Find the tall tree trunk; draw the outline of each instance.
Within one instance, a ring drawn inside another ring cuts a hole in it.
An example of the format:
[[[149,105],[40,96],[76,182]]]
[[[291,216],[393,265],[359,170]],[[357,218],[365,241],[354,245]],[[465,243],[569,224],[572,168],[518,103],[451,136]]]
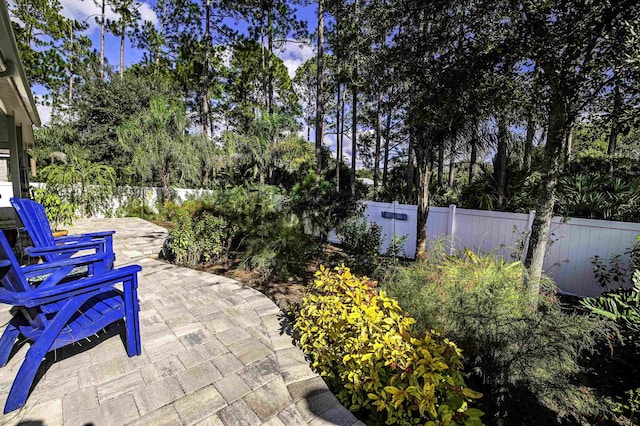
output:
[[[391,117],[392,115],[390,110],[387,113],[386,121],[384,149],[383,168],[382,182],[382,186],[385,187],[387,183],[388,173],[389,152],[390,146],[390,137]]]
[[[571,159],[572,155],[573,145],[574,130],[573,126],[572,126],[568,129],[566,137],[565,150],[564,163],[565,165],[569,163]]]
[[[324,15],[323,0],[318,0],[318,27],[317,54],[316,58],[317,64],[316,105],[316,137],[315,144],[316,166],[316,171],[317,179],[320,179],[322,168],[322,150],[324,135],[324,101],[323,97],[324,93],[323,51],[324,39],[323,35],[324,31]]]
[[[69,73],[68,94],[68,106],[71,107],[73,99],[73,88],[74,72],[73,67],[74,35],[73,24],[70,24],[70,29],[69,33],[70,41],[70,51],[68,63],[69,63]]]
[[[613,80],[615,84],[613,91],[614,98],[613,107],[611,115],[612,120],[611,125],[608,141],[608,147],[607,151],[608,155],[614,155],[616,151],[617,147],[617,142],[619,131],[619,119],[621,104],[622,103],[621,94],[617,78]]]
[[[351,136],[352,141],[351,168],[350,180],[351,184],[351,191],[352,195],[355,195],[356,170],[357,156],[357,88],[355,84],[352,84],[352,138]]]
[[[106,0],[102,0],[101,3],[100,36],[100,80],[104,80],[105,76],[104,72],[105,44],[105,4]]]
[[[439,189],[443,186],[444,172],[444,154],[445,150],[444,141],[440,141],[443,142],[439,144],[438,148],[438,152],[437,175],[437,183]]]
[[[470,161],[468,175],[468,182],[470,185],[477,173],[477,165],[478,145],[479,141],[478,134],[478,128],[479,124],[477,118],[475,118],[472,124],[470,146],[471,144]]]
[[[531,167],[531,158],[533,147],[533,142],[537,126],[532,113],[530,113],[527,119],[527,129],[525,138],[523,163],[525,171],[530,171]]]
[[[382,131],[382,102],[383,98],[382,89],[382,82],[379,82],[376,117],[376,145],[375,149],[374,172],[374,188],[377,189],[379,185],[380,164]],[[382,49],[385,47],[386,37],[385,31],[382,29],[380,41],[380,48]]]
[[[423,140],[415,150],[418,174],[418,200],[417,223],[417,227],[416,258],[421,259],[425,259],[427,254],[426,243],[426,230],[429,211],[429,187],[431,172],[429,168],[429,155],[430,149],[425,144]]]
[[[532,105],[529,107],[527,117],[527,129],[525,139],[523,159],[523,164],[524,168],[527,172],[531,170],[532,153],[533,149],[533,143],[538,124],[534,114],[534,110],[533,105],[536,99],[531,99],[530,101]],[[537,84],[539,77],[539,69],[537,64],[534,65],[533,80],[534,88]]]
[[[209,66],[211,50],[211,0],[206,0],[204,4],[205,10],[205,51],[203,75],[201,119],[202,127],[202,136],[207,137],[209,133],[209,100],[208,96],[209,88]]]
[[[268,110],[271,115],[273,112],[273,101],[274,97],[273,88],[273,58],[272,60],[273,52],[273,2],[269,2],[269,6],[267,18],[268,32],[268,61],[267,65],[268,69]]]
[[[120,61],[119,76],[121,80],[124,78],[124,57],[125,47],[126,25],[124,19],[124,17],[121,17],[123,23],[122,26],[121,30],[120,49]]]
[[[260,29],[260,44],[261,66],[261,78],[262,100],[264,101],[264,105],[265,109],[269,108],[268,98],[267,91],[268,93],[267,84],[263,76],[267,75],[266,70],[266,64],[265,45],[264,38],[265,40],[264,21],[264,16],[261,16]]]
[[[451,144],[449,162],[448,185],[450,188],[454,188],[455,178],[455,168],[456,146],[456,142],[454,136],[451,140]]]
[[[408,140],[408,156],[406,173],[407,187],[407,191],[406,195],[409,202],[411,202],[413,193],[414,173],[414,157],[413,140],[414,136],[412,131],[409,131]]]
[[[567,120],[567,110],[565,101],[555,85],[551,85],[552,95],[548,123],[548,136],[544,153],[544,168],[545,172],[542,178],[538,203],[529,241],[527,253],[524,264],[529,269],[528,286],[532,294],[537,294],[539,291],[544,259],[547,246],[547,241],[554,207],[556,187],[560,171],[560,163],[562,152],[563,142],[566,136]]]
[[[354,58],[354,65],[352,79],[352,143],[351,166],[351,174],[350,178],[352,195],[355,195],[356,170],[357,144],[357,99],[358,91],[357,87],[359,51],[357,44],[358,38],[356,35],[356,46]],[[358,0],[354,0],[354,15],[356,32],[358,29]]]
[[[507,158],[507,148],[508,128],[506,120],[500,116],[498,119],[498,130],[497,151],[494,162],[494,178],[496,183],[498,195],[497,204],[498,208],[503,208],[505,203],[506,174]]]
[[[165,159],[163,166],[162,173],[161,171],[162,176],[163,200],[163,206],[167,206],[170,199],[170,193],[171,189],[170,184],[170,171],[171,173],[170,167],[167,161]]]
[[[383,93],[379,92],[377,101],[376,122],[376,135],[375,133],[376,142],[374,160],[374,172],[373,177],[374,185],[374,189],[377,189],[379,185],[380,164],[381,150],[382,126],[382,94]]]
[[[342,138],[344,113],[343,108],[343,104],[341,96],[341,86],[339,76],[336,79],[337,94],[336,101],[336,189],[339,193],[340,189],[340,173],[342,162]],[[341,111],[342,113],[342,119],[341,116]]]

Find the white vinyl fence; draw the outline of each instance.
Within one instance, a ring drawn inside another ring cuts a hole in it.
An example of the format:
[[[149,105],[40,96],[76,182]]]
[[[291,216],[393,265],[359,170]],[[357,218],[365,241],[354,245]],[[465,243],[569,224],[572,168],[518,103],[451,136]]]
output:
[[[597,255],[607,264],[614,256],[619,255],[621,268],[628,268],[629,252],[640,233],[640,224],[623,222],[570,218],[554,217],[551,226],[548,249],[544,264],[545,273],[554,280],[562,292],[585,296],[599,296],[604,289],[599,284],[594,274],[593,258]],[[467,248],[478,253],[494,253],[509,261],[523,259],[535,213],[523,214],[463,209],[452,207],[430,207],[427,224],[427,239],[428,243],[440,238],[447,238],[450,252]],[[414,258],[417,215],[417,206],[388,203],[366,202],[366,214],[370,221],[380,225],[385,239],[384,252],[393,234],[409,236],[405,248],[407,256]],[[394,212],[407,213],[407,220],[393,216]]]
[[[604,289],[600,286],[594,274],[593,257],[598,256],[606,263],[616,255],[620,255],[620,265],[627,269],[629,261],[629,251],[633,246],[640,231],[640,224],[633,223],[571,218],[553,217],[549,237],[549,244],[544,264],[544,270],[556,283],[561,291],[582,296],[596,296],[601,294]],[[468,248],[474,251],[484,253],[493,252],[509,260],[514,260],[524,256],[524,251],[518,249],[526,246],[535,213],[521,214],[461,209],[451,206],[447,208],[431,208],[427,225],[427,239],[443,236],[451,236],[452,248],[459,249]]]
[[[381,249],[381,253],[386,253],[392,240],[393,235],[406,238],[403,248],[405,257],[415,258],[416,247],[417,225],[417,206],[413,205],[400,204],[396,202],[388,203],[365,201],[365,215],[370,222],[377,223],[382,229],[383,244]]]
[[[554,280],[562,292],[585,296],[598,296],[604,289],[599,284],[594,274],[593,258],[598,255],[606,265],[616,255],[620,255],[620,267],[628,268],[630,251],[640,233],[640,223],[634,223],[554,217],[552,221],[548,249],[544,264],[545,273]],[[427,244],[444,237],[449,245],[450,252],[466,248],[479,253],[494,253],[509,261],[523,259],[535,212],[527,214],[461,209],[453,205],[447,207],[430,207],[427,224]],[[407,238],[404,242],[404,255],[414,259],[417,236],[417,205],[363,201],[368,222],[374,222],[381,226],[383,238],[382,254],[386,252],[393,236]],[[119,189],[105,215],[110,216],[129,200],[137,200],[155,210],[158,200],[162,198],[162,188],[149,188],[129,187]],[[206,190],[172,189],[172,198],[179,203],[189,198],[196,198],[211,192]],[[335,236],[332,241],[339,242]]]
[[[95,217],[110,217],[116,215],[119,208],[123,207],[131,202],[136,202],[146,207],[155,212],[158,212],[158,205],[162,202],[163,194],[163,189],[160,187],[134,187],[124,186],[116,188],[115,195],[107,203],[106,209],[97,213]],[[191,198],[198,198],[203,196],[212,194],[213,191],[205,189],[193,189],[171,188],[170,199],[179,204]],[[45,184],[31,182],[30,186],[34,188],[44,188]],[[6,198],[7,203],[10,198]]]

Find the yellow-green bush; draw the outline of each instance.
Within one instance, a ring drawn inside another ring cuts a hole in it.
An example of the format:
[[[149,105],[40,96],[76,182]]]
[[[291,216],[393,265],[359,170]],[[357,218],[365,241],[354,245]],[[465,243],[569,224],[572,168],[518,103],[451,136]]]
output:
[[[535,425],[552,423],[557,417],[570,424],[589,424],[604,412],[605,404],[585,385],[580,359],[596,349],[599,339],[609,332],[602,322],[593,317],[564,308],[556,296],[548,279],[543,279],[541,293],[536,296],[531,295],[524,280],[526,271],[520,262],[507,262],[493,255],[482,255],[466,250],[451,257],[432,248],[429,258],[388,272],[382,287],[405,308],[416,321],[416,330],[437,329],[463,349],[469,374],[466,378],[467,384],[485,395],[477,406],[487,413],[483,418],[486,423],[512,425]]]
[[[453,343],[432,331],[420,336],[411,328],[415,321],[406,314],[394,299],[387,297],[384,291],[377,291],[374,284],[366,278],[355,277],[346,267],[336,268],[335,272],[321,266],[309,296],[304,299],[294,326],[299,335],[302,348],[313,359],[313,367],[323,376],[343,404],[353,411],[368,409],[381,421],[391,424],[409,425],[416,424],[434,425],[481,424],[479,417],[483,414],[480,410],[468,408],[468,401],[481,395],[465,387],[462,369],[461,352]]]

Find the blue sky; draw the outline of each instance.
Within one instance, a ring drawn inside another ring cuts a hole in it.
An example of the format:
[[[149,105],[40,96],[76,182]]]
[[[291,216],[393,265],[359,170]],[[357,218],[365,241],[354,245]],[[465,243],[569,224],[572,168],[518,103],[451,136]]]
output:
[[[99,50],[100,46],[100,31],[95,19],[100,12],[99,7],[91,0],[60,0],[62,7],[62,13],[65,17],[87,22],[89,27],[85,34],[92,40],[94,49]],[[290,76],[294,75],[296,69],[307,60],[314,56],[314,47],[307,45],[301,45],[293,43],[287,43],[281,51],[277,52],[280,58],[282,58],[289,71]],[[119,46],[120,40],[107,32],[105,36],[105,54],[107,62],[117,69],[119,65]],[[307,20],[310,31],[315,31],[317,7],[314,3],[308,6],[296,6],[298,19]],[[157,24],[157,18],[153,9],[156,4],[156,0],[142,0],[140,5],[141,22],[147,20]],[[128,39],[125,46],[125,68],[140,61],[142,56],[142,52],[132,47]],[[39,111],[44,124],[49,121],[50,111],[48,107],[40,106]],[[117,15],[107,7],[106,14],[108,19],[117,19]],[[34,91],[38,94],[39,90],[34,87]]]
[[[90,26],[85,33],[92,41],[94,49],[99,50],[100,46],[100,31],[99,26],[95,19],[99,14],[100,10],[93,0],[60,0],[62,7],[62,13],[65,17],[87,22]],[[315,56],[315,47],[296,43],[286,43],[281,51],[276,52],[286,65],[291,77],[295,75],[295,70],[307,60]],[[317,27],[317,2],[312,2],[309,6],[303,6],[297,5],[293,6],[297,11],[296,15],[299,20],[307,21],[309,33],[313,33]],[[120,40],[107,32],[105,36],[105,54],[107,62],[116,69],[119,67],[119,46]],[[157,18],[153,9],[156,4],[156,0],[140,0],[140,5],[141,23],[146,20],[157,23]],[[125,48],[125,68],[140,61],[143,53],[132,46],[127,38]],[[38,108],[43,124],[48,123],[51,113],[51,107],[39,105]],[[325,135],[324,142],[334,153],[336,149],[335,134]],[[349,161],[351,153],[351,144],[349,135],[345,134],[344,158]],[[106,14],[108,19],[117,19],[117,15],[107,7]],[[242,29],[247,27],[243,23],[239,23],[237,28]],[[315,128],[311,128],[312,141],[315,137]],[[33,88],[36,95],[42,92],[37,88]],[[301,135],[306,136],[306,128],[301,130]]]

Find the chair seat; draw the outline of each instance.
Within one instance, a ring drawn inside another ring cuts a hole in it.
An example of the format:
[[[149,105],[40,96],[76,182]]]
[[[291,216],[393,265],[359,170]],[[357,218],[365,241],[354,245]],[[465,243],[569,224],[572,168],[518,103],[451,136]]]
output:
[[[88,337],[96,333],[112,323],[125,316],[125,305],[123,293],[115,288],[92,297],[80,307],[63,328],[49,349],[51,351]],[[21,334],[31,341],[36,341],[44,331],[42,327],[37,326],[21,317],[18,327]],[[67,301],[64,300],[46,305],[47,318],[51,319],[62,307]]]

